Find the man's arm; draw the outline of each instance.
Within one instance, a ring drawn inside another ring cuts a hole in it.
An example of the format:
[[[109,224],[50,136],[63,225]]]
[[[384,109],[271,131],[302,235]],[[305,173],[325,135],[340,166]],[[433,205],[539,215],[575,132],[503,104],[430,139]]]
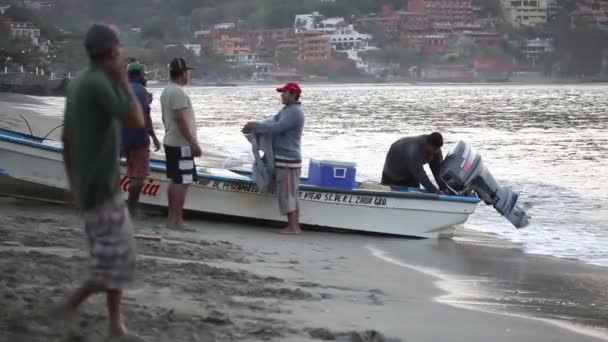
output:
[[[138,129],[144,129],[145,125],[141,107],[138,100],[129,83],[127,73],[122,66],[117,65],[114,67],[105,71],[113,83],[110,87],[100,82],[94,83],[97,88],[95,91],[99,99],[98,104],[104,107],[105,111],[117,117],[127,127]]]
[[[187,123],[186,118],[187,112],[186,114],[187,108],[180,109],[174,109],[174,118],[176,123],[179,130],[182,135],[190,145],[197,145],[198,143],[197,138],[192,135]]]
[[[434,193],[439,192],[437,188],[430,180],[423,167],[423,164],[418,161],[413,160],[409,162],[408,168],[410,172],[414,177],[414,178],[418,183],[422,184],[425,189],[430,192]]]
[[[440,190],[445,191],[446,187],[445,183],[441,180],[440,176],[440,172],[441,164],[443,160],[443,156],[441,151],[439,151],[433,158],[429,163],[430,168],[435,179],[438,185]]]
[[[125,126],[132,128],[139,129],[145,129],[146,127],[143,112],[138,99],[135,95],[130,86],[126,77],[126,76],[118,81],[120,87],[126,96],[128,103],[128,111],[119,114]]]
[[[193,157],[200,157],[202,154],[201,148],[198,144],[197,137],[193,136],[191,133],[186,120],[186,112],[187,108],[180,109],[174,109],[174,119],[179,130],[182,135],[187,141],[191,148],[191,152]]]
[[[150,112],[146,112],[148,113],[144,113],[145,124],[145,128],[148,135],[152,138],[155,148],[157,152],[160,148],[160,142],[157,137],[155,133],[151,117]]]
[[[68,189],[72,190],[72,164],[71,149],[71,145],[69,137],[68,138],[67,128],[64,123],[64,128],[62,134],[62,138],[63,148],[62,152],[64,163],[65,170],[68,182]]]
[[[151,112],[149,94],[142,85],[141,88],[133,89],[136,96],[141,106],[142,111],[144,120],[145,131],[153,140],[156,152],[160,149],[160,143],[155,133],[151,116]]]
[[[278,134],[286,131],[300,125],[303,118],[300,112],[296,111],[291,111],[285,115],[281,115],[278,120],[268,120],[257,122],[253,125],[253,132],[259,134],[264,134],[268,133],[273,134]]]
[[[65,201],[68,205],[72,205],[74,201],[73,192],[73,181],[72,162],[71,141],[69,137],[69,133],[71,126],[69,123],[67,115],[67,109],[69,105],[68,101],[66,101],[66,108],[64,116],[64,122],[61,138],[63,146],[62,153],[66,175],[67,181],[67,190],[66,194]]]

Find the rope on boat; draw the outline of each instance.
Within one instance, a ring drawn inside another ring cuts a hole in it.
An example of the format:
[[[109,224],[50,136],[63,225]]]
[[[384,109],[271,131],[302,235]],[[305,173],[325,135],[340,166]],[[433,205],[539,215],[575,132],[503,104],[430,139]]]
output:
[[[30,136],[34,137],[34,134],[33,133],[30,125],[26,118],[22,115],[21,114],[19,115],[26,124],[28,128],[30,135]]]
[[[47,139],[49,135],[50,137],[50,133],[51,134],[56,130],[61,127],[65,125],[63,124],[61,124],[57,126],[47,133],[42,139],[42,141],[46,140],[46,137]]]
[[[41,142],[47,139],[54,131],[63,126],[65,125],[63,124],[61,124],[57,126],[51,130],[42,138],[35,137],[33,133],[32,129],[28,121],[22,114],[19,115],[25,123],[29,131],[31,137],[40,140],[40,142]]]

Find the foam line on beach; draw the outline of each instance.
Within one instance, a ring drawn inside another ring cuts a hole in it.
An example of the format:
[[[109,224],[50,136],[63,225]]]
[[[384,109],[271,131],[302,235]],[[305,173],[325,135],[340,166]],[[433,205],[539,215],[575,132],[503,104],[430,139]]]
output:
[[[438,270],[406,263],[392,256],[387,252],[380,249],[372,245],[366,245],[365,248],[375,257],[388,263],[424,274],[437,279],[433,284],[439,289],[446,293],[432,299],[439,303],[462,309],[517,318],[534,320],[553,325],[553,326],[583,335],[603,340],[608,342],[608,330],[599,328],[585,326],[563,321],[513,313],[500,310],[494,310],[484,309],[481,302],[476,305],[471,305],[470,301],[464,302],[462,298],[476,298],[479,292],[474,291],[469,287],[465,285],[468,278],[458,279]]]

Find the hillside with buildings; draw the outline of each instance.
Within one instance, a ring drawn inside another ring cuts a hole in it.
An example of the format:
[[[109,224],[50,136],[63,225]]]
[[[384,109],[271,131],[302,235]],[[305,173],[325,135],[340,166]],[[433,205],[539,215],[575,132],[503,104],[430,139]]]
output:
[[[79,41],[85,28],[92,22],[112,22],[121,28],[127,56],[142,60],[148,67],[152,78],[161,79],[166,76],[166,63],[172,56],[182,55],[198,67],[194,77],[206,82],[234,80],[269,81],[296,79],[315,81],[346,81],[350,80],[454,82],[499,81],[529,77],[571,78],[590,81],[608,75],[608,0],[299,0],[170,0],[99,1],[87,0],[0,0],[0,57],[5,73],[23,70],[53,76],[78,72],[86,63]]]

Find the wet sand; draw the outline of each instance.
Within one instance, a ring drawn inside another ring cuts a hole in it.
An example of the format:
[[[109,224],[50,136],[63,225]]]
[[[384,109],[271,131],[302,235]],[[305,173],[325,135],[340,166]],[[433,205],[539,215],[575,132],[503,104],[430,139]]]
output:
[[[137,234],[162,237],[162,241],[138,240],[138,272],[136,284],[127,293],[125,312],[127,325],[145,341],[256,341],[260,340],[293,341],[333,340],[348,341],[510,341],[599,341],[603,331],[585,330],[586,335],[543,321],[480,311],[486,308],[470,303],[468,310],[441,298],[458,298],[459,293],[476,294],[475,287],[456,282],[454,287],[438,288],[436,275],[379,258],[373,252],[403,242],[421,259],[447,261],[446,257],[429,241],[393,239],[363,235],[310,232],[298,237],[287,237],[276,234],[273,228],[194,217],[189,218],[197,233],[182,233],[163,230],[161,212],[151,209],[136,225]],[[97,297],[84,305],[77,322],[71,330],[58,330],[46,313],[48,309],[62,300],[86,274],[85,248],[81,231],[81,223],[73,209],[62,206],[9,198],[0,198],[0,275],[0,304],[3,308],[0,318],[1,341],[106,341],[106,319],[103,298]],[[499,250],[483,249],[483,256],[500,258]],[[539,302],[538,307],[549,310],[551,304]],[[532,257],[527,262],[530,267],[538,267]],[[473,253],[480,247],[472,246],[465,247]],[[568,270],[569,265],[554,261]],[[559,277],[570,279],[563,271]]]

